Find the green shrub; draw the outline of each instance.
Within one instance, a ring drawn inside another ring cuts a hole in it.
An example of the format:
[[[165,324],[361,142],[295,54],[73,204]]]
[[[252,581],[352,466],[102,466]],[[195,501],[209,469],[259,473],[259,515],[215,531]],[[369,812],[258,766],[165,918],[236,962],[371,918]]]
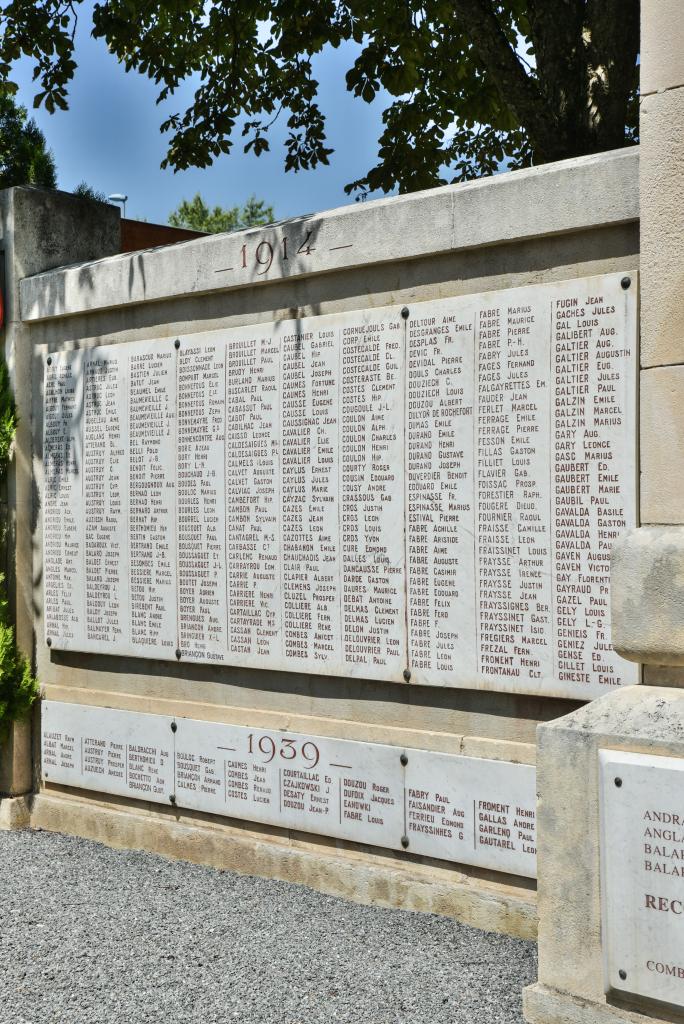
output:
[[[4,360],[0,355],[0,480],[4,480],[10,460],[12,443],[16,432],[17,422],[17,414],[7,366]],[[6,524],[2,523],[2,540],[6,532]]]
[[[0,573],[0,740],[8,733],[11,723],[27,717],[39,692],[38,683],[32,672],[29,660],[17,648],[14,627],[11,620],[5,576]],[[0,483],[4,483],[6,476],[18,419],[7,366],[0,356]],[[0,546],[4,547],[7,539],[7,523],[3,520],[0,524]]]
[[[31,670],[30,662],[17,648],[13,626],[9,622],[9,615],[7,598],[3,593],[0,599],[0,740],[6,735],[12,722],[27,718],[32,706],[38,695],[38,683]],[[5,588],[5,578],[0,576],[0,587]]]

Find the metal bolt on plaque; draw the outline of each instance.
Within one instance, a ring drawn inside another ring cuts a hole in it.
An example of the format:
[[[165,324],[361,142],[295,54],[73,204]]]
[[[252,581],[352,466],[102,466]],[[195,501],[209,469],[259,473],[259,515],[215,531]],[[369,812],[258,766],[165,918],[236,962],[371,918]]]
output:
[[[626,290],[630,287],[631,283],[631,278],[628,276],[626,276],[622,278],[621,283],[621,287],[625,290]]]
[[[179,338],[176,338],[174,342],[174,346],[177,351],[180,347],[181,343]]]
[[[619,788],[623,785],[622,780],[619,776],[614,779],[614,783],[617,788]]]
[[[403,671],[403,677],[406,682],[409,682],[411,678],[411,672],[408,668]]]
[[[50,637],[47,637],[46,642],[47,646],[51,648],[52,640]]]
[[[409,316],[409,308],[406,306],[402,308],[401,313],[402,318],[406,320]]]
[[[180,649],[176,649],[175,655],[177,660],[180,660],[182,655],[182,653]]]
[[[176,732],[178,727],[176,722],[174,721],[173,720],[170,727],[172,732],[174,733]]]
[[[47,365],[50,366],[52,365],[52,356],[48,356],[47,359]]]
[[[406,753],[402,753],[400,756],[400,762],[402,766],[406,766],[408,763],[408,757]]]
[[[173,793],[169,796],[169,800],[172,805],[175,805],[176,803],[176,797]]]
[[[409,844],[409,840],[407,836],[403,835],[401,838],[401,844],[404,849],[408,848]]]

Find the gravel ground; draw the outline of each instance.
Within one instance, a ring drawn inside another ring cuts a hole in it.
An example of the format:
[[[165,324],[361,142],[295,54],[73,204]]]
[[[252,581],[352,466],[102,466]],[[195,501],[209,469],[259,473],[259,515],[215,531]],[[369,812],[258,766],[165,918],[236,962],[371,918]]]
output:
[[[536,978],[535,944],[485,933],[437,916],[360,906],[298,886],[169,861],[144,853],[115,851],[93,842],[41,832],[0,833],[0,1022],[10,1024],[101,1024],[240,1022],[244,1024],[462,1024],[521,1024],[521,988]]]

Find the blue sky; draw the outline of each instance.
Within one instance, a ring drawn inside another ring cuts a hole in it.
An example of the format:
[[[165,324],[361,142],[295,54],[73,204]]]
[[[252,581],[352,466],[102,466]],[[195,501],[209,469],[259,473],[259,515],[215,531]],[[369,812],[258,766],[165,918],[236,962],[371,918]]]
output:
[[[335,149],[330,166],[296,174],[283,172],[282,129],[271,134],[271,152],[258,158],[243,154],[239,136],[231,156],[221,157],[211,168],[190,170],[176,174],[159,166],[167,149],[158,128],[168,110],[184,110],[193,88],[186,84],[166,106],[156,107],[156,85],[135,72],[127,73],[108,52],[103,41],[91,39],[86,3],[80,15],[76,58],[79,66],[70,90],[70,110],[51,115],[42,110],[32,111],[34,91],[31,63],[23,60],[15,70],[14,80],[19,84],[19,96],[45,134],[56,160],[59,187],[70,192],[82,179],[104,193],[122,192],[129,196],[126,215],[163,223],[180,201],[200,191],[207,201],[227,206],[242,202],[252,193],[274,204],[276,216],[281,218],[354,202],[343,190],[345,184],[361,176],[375,162],[383,105],[377,101],[370,106],[346,93],[343,75],[354,59],[351,45],[322,54],[314,70],[321,85],[320,103],[328,119],[328,144]]]

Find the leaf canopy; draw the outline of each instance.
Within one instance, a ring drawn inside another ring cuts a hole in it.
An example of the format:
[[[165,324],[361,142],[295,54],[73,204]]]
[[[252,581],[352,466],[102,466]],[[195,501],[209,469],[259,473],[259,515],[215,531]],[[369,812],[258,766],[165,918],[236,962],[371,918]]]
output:
[[[190,106],[167,115],[160,128],[171,136],[164,164],[177,170],[207,166],[241,139],[244,150],[259,155],[270,148],[269,129],[277,118],[286,123],[284,167],[295,172],[328,163],[331,155],[316,73],[317,58],[326,48],[352,41],[357,54],[346,74],[346,88],[362,102],[385,102],[377,163],[346,190],[410,191],[490,173],[504,163],[511,168],[628,145],[636,141],[639,25],[639,0],[176,0],[96,0],[92,34],[105,40],[112,54],[128,69],[147,75],[158,85],[158,102],[171,101],[180,84],[190,77],[198,84]],[[74,29],[81,0],[16,0],[0,7],[0,76],[8,78],[13,61],[23,54],[34,60],[38,102],[50,110],[67,105],[67,88],[75,70]]]
[[[182,200],[177,209],[169,215],[168,223],[175,227],[211,233],[233,231],[244,228],[272,223],[275,218],[273,207],[266,204],[264,200],[257,200],[255,196],[251,196],[242,207],[223,208],[219,205],[210,208],[198,192],[192,200]]]
[[[38,186],[51,189],[56,187],[56,170],[52,153],[47,149],[45,138],[33,119],[28,119],[26,108],[16,104],[11,94],[0,89],[0,188],[25,185]]]

